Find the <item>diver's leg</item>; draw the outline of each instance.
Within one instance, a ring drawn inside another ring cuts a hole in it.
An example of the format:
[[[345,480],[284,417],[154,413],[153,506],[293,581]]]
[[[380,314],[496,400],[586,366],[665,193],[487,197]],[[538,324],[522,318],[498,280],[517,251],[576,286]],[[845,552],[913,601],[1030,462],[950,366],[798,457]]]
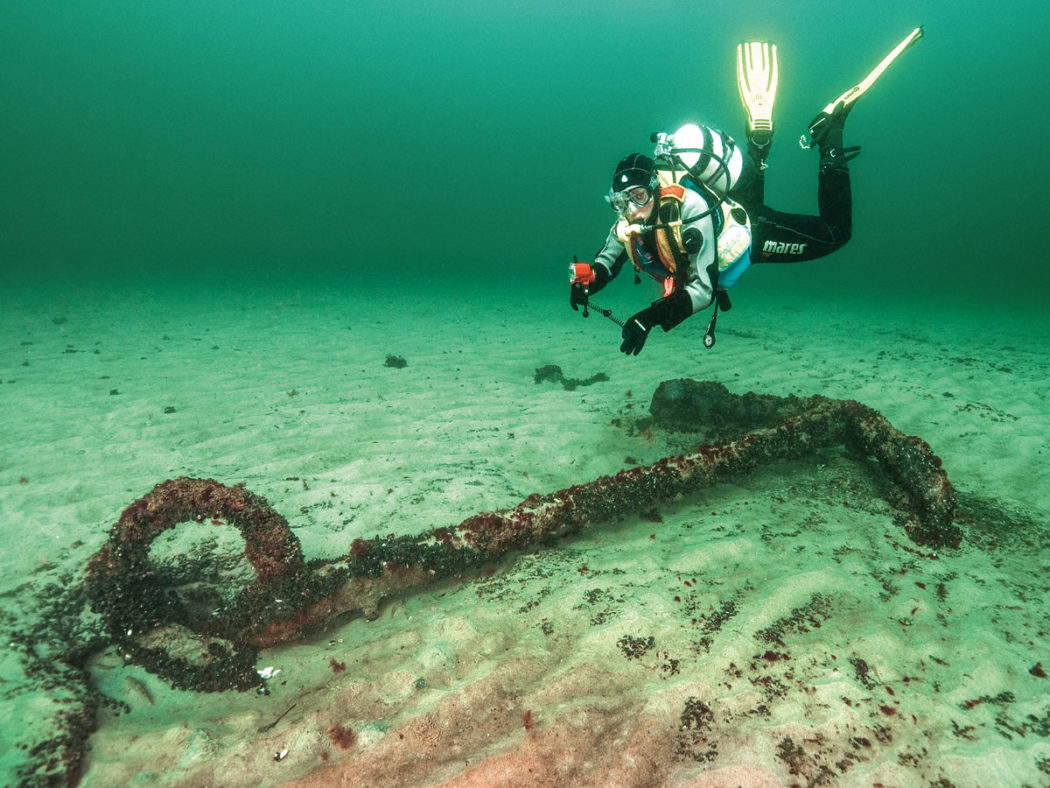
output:
[[[848,173],[836,173],[821,187],[825,192],[827,215],[817,216],[785,213],[766,208],[752,215],[752,251],[750,257],[751,263],[787,263],[802,262],[823,257],[839,249],[849,240],[851,233],[850,220],[851,216]],[[844,185],[846,190],[844,194],[841,190]]]
[[[860,146],[844,147],[843,142],[844,125],[853,104],[845,105],[840,102],[830,113],[826,110],[819,113],[809,125],[810,143],[809,147],[818,146],[820,153],[819,167],[821,172],[833,170],[848,171],[848,163],[860,153]]]
[[[826,236],[833,248],[829,249],[829,253],[842,246],[850,239],[852,231],[852,200],[849,168],[843,165],[839,168],[822,169],[818,175],[818,207],[820,219],[826,228]]]
[[[810,260],[827,255],[844,245],[850,239],[852,228],[852,203],[848,162],[858,154],[859,147],[848,148],[843,146],[843,132],[845,120],[857,100],[905,49],[922,37],[924,30],[920,27],[913,30],[858,84],[824,107],[809,125],[810,145],[806,145],[803,136],[803,147],[817,146],[820,151],[818,182],[818,216],[787,214],[775,211],[758,203],[748,208],[752,221],[753,244],[751,263],[774,263]],[[742,97],[752,116],[747,88],[754,82],[761,86],[761,79],[746,80],[749,62],[764,52],[753,48],[761,45],[749,44],[738,47],[738,79]],[[775,49],[772,53],[772,62],[775,67]],[[755,102],[756,108],[761,108],[761,102]]]
[[[825,256],[839,249],[850,239],[852,230],[852,197],[848,162],[857,155],[858,148],[843,147],[844,123],[850,107],[839,105],[832,113],[822,112],[810,125],[811,140],[820,150],[817,197],[819,216],[782,213],[764,206],[750,213],[752,220],[753,243],[751,263],[771,263],[800,262]]]
[[[808,261],[828,255],[845,245],[850,239],[852,231],[852,200],[849,167],[843,162],[833,167],[823,165],[818,175],[818,188],[817,192],[819,215],[815,216],[780,212],[763,205],[757,210],[751,212],[753,241],[750,259],[752,263],[784,263]]]
[[[752,263],[780,263],[799,262],[816,259],[832,253],[849,241],[852,231],[852,200],[849,168],[844,162],[836,162],[835,166],[822,165],[818,175],[818,188],[817,192],[819,215],[815,216],[780,212],[763,205],[755,211],[751,211],[753,241],[750,259]]]
[[[728,195],[733,200],[740,204],[747,212],[751,216],[757,215],[762,209],[764,205],[764,186],[765,168],[764,161],[753,153],[749,144],[749,155],[744,157],[741,173]]]

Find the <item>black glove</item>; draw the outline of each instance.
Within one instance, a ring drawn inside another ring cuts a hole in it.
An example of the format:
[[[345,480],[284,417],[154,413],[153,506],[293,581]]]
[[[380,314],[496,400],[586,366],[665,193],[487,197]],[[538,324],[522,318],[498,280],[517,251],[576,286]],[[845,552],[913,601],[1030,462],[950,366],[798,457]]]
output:
[[[607,269],[601,265],[592,265],[592,271],[595,279],[588,285],[574,284],[571,285],[570,299],[570,304],[574,311],[578,311],[578,306],[581,305],[586,309],[589,295],[592,295],[605,287],[610,280],[610,275]]]
[[[666,333],[692,314],[692,303],[688,294],[683,290],[655,302],[649,307],[631,317],[625,324],[622,331],[623,341],[619,349],[626,354],[636,355],[640,353],[651,329],[656,325],[661,325]]]
[[[656,324],[654,307],[650,307],[636,314],[627,320],[622,331],[623,342],[620,347],[621,352],[630,355],[638,355],[643,348],[651,328]]]
[[[571,284],[570,303],[573,310],[577,312],[580,305],[584,306],[586,311],[589,295],[589,286],[585,286],[580,284]]]

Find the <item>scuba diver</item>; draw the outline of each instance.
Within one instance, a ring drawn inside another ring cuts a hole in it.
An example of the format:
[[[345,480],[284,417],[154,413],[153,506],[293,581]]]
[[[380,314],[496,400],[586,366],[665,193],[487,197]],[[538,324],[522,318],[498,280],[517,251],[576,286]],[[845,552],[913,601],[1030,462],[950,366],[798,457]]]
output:
[[[774,130],[772,116],[778,78],[777,46],[763,42],[746,42],[737,47],[737,76],[741,99],[747,112],[746,157],[730,136],[706,126],[687,124],[672,134],[654,133],[654,156],[631,152],[616,166],[607,200],[618,216],[593,264],[574,260],[570,267],[570,306],[588,316],[590,307],[622,326],[620,351],[631,356],[640,353],[652,329],[658,325],[666,332],[712,304],[716,305],[703,340],[706,347],[713,347],[718,311],[732,308],[727,291],[750,264],[802,262],[822,257],[843,246],[852,236],[852,209],[849,163],[859,153],[859,146],[843,147],[844,122],[858,99],[906,48],[924,35],[920,26],[901,41],[866,78],[827,105],[810,123],[799,145],[818,148],[818,216],[778,212],[764,203],[764,177]],[[642,272],[663,283],[663,296],[623,322],[588,299],[618,275],[628,260],[634,265],[636,284]]]

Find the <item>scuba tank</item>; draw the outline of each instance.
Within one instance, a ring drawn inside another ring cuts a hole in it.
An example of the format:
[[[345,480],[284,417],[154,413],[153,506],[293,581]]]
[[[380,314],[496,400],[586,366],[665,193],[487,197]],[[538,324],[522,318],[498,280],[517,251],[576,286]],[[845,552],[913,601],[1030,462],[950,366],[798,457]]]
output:
[[[654,159],[660,184],[665,187],[676,183],[702,195],[710,207],[709,212],[715,224],[718,283],[723,288],[732,287],[748,266],[752,237],[749,217],[744,209],[727,196],[743,169],[743,158],[740,150],[729,137],[706,126],[686,124],[672,134],[657,132],[650,136],[655,145]]]
[[[658,132],[651,135],[651,140],[655,145],[654,157],[659,169],[662,162],[674,182],[680,182],[685,175],[689,176],[698,190],[707,190],[724,198],[740,176],[743,166],[743,158],[740,151],[729,137],[708,127],[695,124],[686,124],[672,134]]]

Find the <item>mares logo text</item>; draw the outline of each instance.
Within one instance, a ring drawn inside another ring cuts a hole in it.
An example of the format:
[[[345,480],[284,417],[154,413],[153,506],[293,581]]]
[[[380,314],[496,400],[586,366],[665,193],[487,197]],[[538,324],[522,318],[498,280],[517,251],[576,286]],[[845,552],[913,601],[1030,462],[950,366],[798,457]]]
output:
[[[765,242],[762,249],[763,253],[768,254],[779,253],[777,254],[800,255],[804,254],[807,243],[786,243],[769,240]]]

